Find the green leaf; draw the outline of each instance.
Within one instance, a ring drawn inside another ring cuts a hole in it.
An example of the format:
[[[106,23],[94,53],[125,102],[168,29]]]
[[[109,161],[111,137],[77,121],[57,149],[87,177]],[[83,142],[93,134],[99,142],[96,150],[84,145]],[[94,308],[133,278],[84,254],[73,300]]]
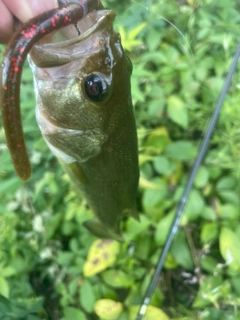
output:
[[[69,265],[71,262],[74,256],[75,255],[71,252],[59,252],[57,259],[57,263],[61,265]]]
[[[206,80],[206,85],[208,89],[208,91],[211,91],[213,93],[217,93],[222,89],[223,83],[223,79],[218,77],[211,77]]]
[[[166,313],[165,313],[160,309],[150,305],[147,308],[147,310],[145,316],[144,315],[143,320],[168,320],[169,318]],[[136,319],[136,315],[137,315],[140,308],[140,305],[136,306],[131,306],[129,309],[129,315],[130,320],[132,320]]]
[[[131,285],[132,285],[132,281],[126,273],[125,273],[121,270],[106,270],[103,274],[103,280],[110,286],[118,288],[124,287],[127,288]]]
[[[26,320],[40,320],[40,318],[36,316],[32,315],[28,315],[26,318]]]
[[[240,203],[240,201],[239,192],[234,190],[236,190],[236,188],[235,188],[232,190],[219,192],[219,196],[227,202],[228,202],[238,207],[239,207]]]
[[[144,146],[157,152],[160,153],[164,150],[165,150],[166,146],[170,143],[170,140],[168,132],[166,128],[164,127],[160,127],[150,132],[152,133],[150,133],[147,137],[146,142],[145,140]]]
[[[18,177],[15,177],[11,178],[1,181],[0,188],[0,194],[7,193],[7,192],[11,193],[15,193],[23,184],[23,183]]]
[[[240,271],[240,235],[234,232],[230,229],[223,227],[221,230],[219,240],[220,250],[221,254],[225,260],[232,270],[236,271]]]
[[[201,166],[199,169],[199,170],[195,179],[194,184],[196,188],[201,188],[205,186],[208,182],[209,178],[209,174],[208,170],[204,167]]]
[[[231,283],[238,295],[239,297],[240,295],[240,276],[236,276],[231,278]]]
[[[151,228],[148,229],[147,232],[143,232],[138,238],[137,240],[138,246],[136,246],[135,250],[135,254],[136,258],[139,257],[139,259],[144,260],[148,259],[152,251],[153,242],[152,241],[151,232]]]
[[[218,276],[209,276],[203,279],[200,283],[200,288],[193,304],[193,307],[196,308],[204,307],[217,301],[221,295],[221,285],[223,284],[223,280],[221,275],[216,275]]]
[[[186,106],[186,104],[176,96],[170,96],[167,101],[167,109],[168,115],[170,118],[170,119],[184,128],[187,128],[188,126],[188,112]]]
[[[69,281],[68,288],[69,293],[71,296],[75,295],[79,288],[79,284],[80,282],[78,277],[75,277],[70,283]],[[68,273],[69,274],[72,274],[70,273],[69,272],[68,270]]]
[[[0,277],[0,295],[1,295],[7,298],[9,297],[9,287],[8,283],[6,279],[2,277]]]
[[[204,311],[201,312],[200,315],[199,314],[201,320],[227,320],[226,315],[227,317],[226,312],[224,312],[216,308],[212,307],[208,306],[210,307],[204,308]],[[233,320],[238,320],[240,319],[234,317],[235,319]],[[187,318],[186,320],[188,320]]]
[[[196,155],[197,149],[192,142],[186,141],[176,141],[178,142],[173,142],[169,144],[166,148],[166,156],[170,157],[171,158],[183,161],[187,161],[192,160],[194,159]]]
[[[7,313],[8,312],[11,310],[11,304],[9,300],[4,297],[4,296],[0,294],[0,316],[5,316]]]
[[[171,162],[169,159],[164,156],[158,156],[154,159],[153,163],[155,170],[159,173],[164,175],[168,175],[172,174],[176,167],[175,163]]]
[[[150,190],[152,189],[148,189],[144,191],[143,198],[143,206],[147,212],[151,212],[151,209],[154,208],[158,207],[161,202],[166,198],[168,192],[168,188],[167,183],[165,180],[157,178],[158,179],[154,179],[152,182],[156,183],[157,186],[156,189]]]
[[[174,240],[170,250],[173,256],[179,264],[188,270],[192,270],[194,269],[194,265],[191,252],[190,251],[189,247],[185,234],[182,232],[178,232]]]
[[[233,205],[229,204],[226,204],[221,206],[220,215],[221,218],[227,220],[231,220],[239,218],[240,213],[239,208]]]
[[[62,219],[62,215],[60,213],[52,216],[50,218],[45,226],[45,232],[47,240],[52,238],[57,229],[61,223]]]
[[[123,307],[121,303],[108,299],[101,299],[97,301],[94,306],[95,313],[103,320],[117,320],[117,319],[122,311],[123,309]]]
[[[201,230],[201,239],[202,243],[207,244],[212,241],[217,239],[218,235],[218,224],[216,223],[207,223],[205,224],[204,224]]]
[[[64,316],[65,316],[64,320],[87,320],[87,319],[83,312],[75,308],[71,307],[66,307],[64,310]]]
[[[158,224],[157,225],[155,233],[155,240],[158,245],[164,245],[165,242],[171,226],[172,224],[173,219],[175,215],[175,211],[172,211],[172,212],[168,214],[160,220]]]
[[[201,213],[201,217],[205,219],[206,220],[208,220],[213,221],[217,219],[217,214],[214,210],[213,208],[206,206],[205,206],[202,211]]]
[[[217,267],[218,261],[213,258],[210,256],[202,256],[199,261],[202,268],[206,271],[211,273],[212,275],[217,269]]]
[[[146,25],[146,23],[144,22],[142,23],[141,24],[137,26],[128,33],[128,39],[134,40],[140,33]]]
[[[189,199],[186,206],[185,213],[182,219],[182,223],[185,224],[189,221],[195,221],[201,214],[204,208],[205,204],[204,199],[200,192],[197,190],[193,189],[191,193],[190,194]]]
[[[146,41],[147,39],[147,45],[149,49],[149,51],[155,51],[158,46],[160,43],[162,37],[162,33],[157,30],[153,28],[151,28],[149,32]]]
[[[161,117],[164,110],[164,101],[163,97],[160,101],[160,98],[156,100],[155,99],[150,101],[148,104],[148,115],[154,117]]]
[[[119,251],[119,244],[117,241],[106,239],[100,239],[102,240],[97,240],[93,242],[89,250],[87,260],[84,265],[83,271],[85,277],[90,277],[98,273],[112,265],[116,261],[116,257]]]
[[[13,266],[7,266],[9,267],[4,267],[1,271],[1,275],[5,277],[10,277],[16,274],[16,272],[15,268],[11,267]]]
[[[96,299],[94,289],[92,285],[89,281],[85,279],[82,284],[80,288],[79,294],[80,302],[83,308],[89,313],[93,311],[94,307],[94,303]]]
[[[146,231],[151,223],[147,217],[143,215],[140,215],[140,221],[135,221],[137,220],[130,217],[127,221],[126,228],[128,237],[131,239],[135,238],[138,235]]]
[[[166,55],[159,51],[154,51],[156,52],[148,52],[143,54],[142,57],[142,61],[146,63],[147,62],[161,63],[162,63],[166,64],[168,59],[168,57]]]
[[[219,191],[231,190],[236,188],[237,181],[235,181],[237,180],[231,177],[224,177],[222,178],[218,181],[218,182],[216,186],[216,189]]]
[[[129,51],[131,51],[136,47],[142,44],[142,40],[137,39],[137,37],[146,25],[144,22],[142,23],[130,31],[131,32],[126,32],[126,31],[123,26],[120,26],[119,28],[119,32],[121,35],[121,40],[123,48]]]
[[[140,90],[139,83],[139,78],[133,75],[131,79],[132,96],[134,100],[143,102],[144,100],[145,102],[145,97],[143,92]]]

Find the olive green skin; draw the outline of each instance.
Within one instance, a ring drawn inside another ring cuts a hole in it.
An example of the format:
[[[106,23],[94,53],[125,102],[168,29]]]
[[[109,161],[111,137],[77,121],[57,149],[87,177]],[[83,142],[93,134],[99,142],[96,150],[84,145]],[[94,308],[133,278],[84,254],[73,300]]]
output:
[[[37,46],[32,50],[30,62],[35,78],[35,89],[37,96],[37,120],[43,135],[50,147],[58,157],[74,183],[80,189],[98,220],[85,222],[86,227],[99,237],[114,238],[120,240],[119,224],[122,217],[129,216],[138,217],[135,207],[139,176],[137,139],[136,128],[131,99],[130,78],[132,70],[131,62],[122,49],[119,34],[114,32],[112,25],[115,16],[115,12],[102,10],[94,13],[90,13],[91,19],[97,21],[91,29],[74,40],[55,44],[41,45]],[[94,102],[86,94],[84,85],[86,77],[93,74],[100,74],[108,83],[106,98],[101,102]],[[69,155],[69,160],[64,156]]]

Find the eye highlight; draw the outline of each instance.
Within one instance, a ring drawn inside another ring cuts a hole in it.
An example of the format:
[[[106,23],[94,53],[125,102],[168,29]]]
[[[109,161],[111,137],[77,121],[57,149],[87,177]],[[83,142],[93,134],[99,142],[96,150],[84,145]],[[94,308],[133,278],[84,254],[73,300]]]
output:
[[[110,85],[107,77],[103,75],[96,74],[92,74],[92,75],[87,76],[84,81],[84,87],[86,96],[91,100],[95,102],[101,102],[107,99],[110,95]]]

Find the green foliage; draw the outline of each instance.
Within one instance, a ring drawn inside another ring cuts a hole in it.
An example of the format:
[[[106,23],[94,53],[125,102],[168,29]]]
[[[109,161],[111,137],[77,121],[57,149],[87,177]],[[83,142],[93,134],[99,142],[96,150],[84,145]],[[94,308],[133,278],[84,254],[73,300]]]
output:
[[[31,72],[27,65],[24,71],[21,92],[22,115],[25,135],[33,170],[32,178],[26,183],[21,182],[15,175],[6,146],[3,129],[0,129],[0,319],[33,320],[45,319],[62,320],[98,320],[134,320],[140,304],[145,293],[169,231],[189,173],[214,105],[223,83],[239,39],[240,6],[237,0],[231,1],[192,0],[182,1],[169,0],[129,1],[106,0],[104,4],[118,12],[116,27],[122,34],[123,44],[133,62],[132,93],[139,138],[139,158],[141,174],[138,201],[141,222],[129,219],[121,224],[125,242],[96,240],[81,224],[92,216],[84,199],[76,193],[69,180],[41,137],[35,121],[34,110],[35,100],[31,79]],[[190,319],[218,320],[240,319],[240,248],[240,202],[239,161],[240,157],[239,122],[239,72],[237,72],[223,108],[217,128],[204,163],[200,169],[179,229],[167,257],[162,275],[152,297],[145,320]]]
[[[84,276],[86,277],[90,277],[109,267],[110,266],[115,263],[117,254],[118,254],[119,248],[119,243],[116,241],[104,239],[99,239],[92,243],[92,244],[89,250],[87,259],[84,265],[84,270],[83,268]]]

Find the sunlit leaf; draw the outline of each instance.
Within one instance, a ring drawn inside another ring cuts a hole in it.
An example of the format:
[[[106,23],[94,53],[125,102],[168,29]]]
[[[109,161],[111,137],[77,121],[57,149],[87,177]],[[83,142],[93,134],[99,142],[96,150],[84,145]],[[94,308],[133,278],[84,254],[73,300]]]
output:
[[[188,112],[185,103],[177,97],[175,96],[170,96],[167,101],[167,108],[168,114],[171,120],[178,124],[184,128],[187,128],[188,124]]]
[[[217,237],[219,232],[218,229],[218,225],[215,223],[207,223],[205,224],[204,224],[201,230],[201,239],[202,243],[209,243],[211,241],[215,240]]]
[[[86,277],[90,277],[98,273],[112,265],[116,260],[116,257],[118,253],[119,249],[119,244],[117,241],[105,239],[100,239],[102,240],[97,240],[93,242],[89,250],[87,260],[84,266],[83,270],[84,274]]]
[[[9,288],[10,290],[8,283],[6,279],[0,276],[0,295],[1,295],[7,298],[9,297]]]
[[[163,179],[158,178],[158,179],[153,180],[158,186],[158,188],[154,189],[148,189],[144,191],[143,200],[143,205],[146,211],[151,210],[151,208],[158,207],[159,204],[165,199],[168,192],[168,187],[166,181]]]
[[[227,264],[231,267],[230,268],[236,271],[240,271],[240,238],[239,234],[237,234],[230,229],[225,227],[224,226],[221,230],[219,239],[220,251]]]
[[[169,318],[166,313],[165,313],[160,309],[150,305],[150,306],[147,307],[147,310],[145,315],[143,318],[143,320],[168,320]],[[140,308],[140,306],[133,306],[129,308],[130,314],[130,320],[132,320],[136,319],[136,315],[137,315]]]
[[[158,152],[158,153],[163,151],[170,142],[169,134],[166,128],[164,127],[159,127],[152,131],[151,132],[147,137],[146,142],[145,140],[144,146],[154,151]]]
[[[142,40],[136,38],[146,25],[146,23],[142,23],[136,27],[129,32],[126,32],[123,26],[121,26],[119,27],[119,31],[121,35],[121,39],[124,50],[125,49],[129,51],[131,51],[136,47],[142,44]]]
[[[103,320],[117,320],[118,317],[122,311],[123,307],[121,303],[108,299],[101,299],[97,301],[94,306],[94,309],[97,315]]]

